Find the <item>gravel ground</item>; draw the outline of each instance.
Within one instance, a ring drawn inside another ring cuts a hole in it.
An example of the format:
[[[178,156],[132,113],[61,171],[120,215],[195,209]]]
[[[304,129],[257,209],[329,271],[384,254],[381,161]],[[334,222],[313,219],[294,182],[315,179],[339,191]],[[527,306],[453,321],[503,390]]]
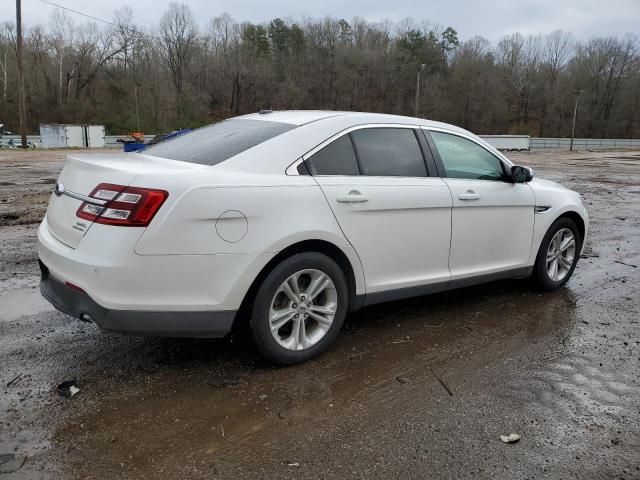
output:
[[[561,182],[585,196],[592,222],[586,252],[568,285],[556,293],[539,293],[526,281],[499,282],[456,291],[370,307],[349,316],[335,347],[319,359],[295,367],[276,369],[262,363],[242,335],[216,340],[137,338],[101,333],[52,309],[37,292],[36,227],[67,151],[0,151],[0,478],[457,478],[640,478],[640,165],[640,152],[580,152],[512,154],[514,162],[534,167],[538,176]],[[56,394],[57,383],[76,378],[81,392],[65,400]],[[511,445],[500,442],[500,434],[518,433],[522,440]]]

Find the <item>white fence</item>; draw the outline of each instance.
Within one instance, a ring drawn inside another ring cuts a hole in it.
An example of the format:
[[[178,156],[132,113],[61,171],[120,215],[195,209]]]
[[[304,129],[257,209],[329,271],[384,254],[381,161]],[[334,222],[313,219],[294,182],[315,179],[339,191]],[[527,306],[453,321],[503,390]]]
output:
[[[574,150],[595,150],[618,149],[640,149],[640,139],[594,139],[576,138],[574,141]],[[570,145],[570,138],[547,138],[531,137],[529,140],[529,146],[531,150],[568,150]],[[511,149],[527,149],[523,147],[523,140],[527,136],[499,136],[487,135],[489,136],[480,136],[492,145],[498,140],[500,140],[501,145],[494,145],[498,148],[504,148],[509,149],[506,145],[502,145],[504,139],[511,137],[517,141],[519,145]],[[121,148],[121,144],[116,141],[121,136],[115,135],[105,135],[105,147]],[[11,139],[18,146],[20,143],[20,136],[16,135],[5,135],[0,138],[0,146],[8,146]],[[29,144],[40,146],[40,135],[30,135],[27,137]],[[144,135],[147,140],[151,139],[156,135]]]
[[[597,139],[575,138],[573,148],[575,150],[595,150],[618,149],[632,149],[630,148],[640,149],[640,139]],[[542,138],[532,137],[530,140],[530,148],[533,150],[568,150],[570,146],[570,138]]]
[[[105,135],[104,139],[105,143],[105,147],[118,147],[122,148],[122,144],[117,142],[117,139],[122,137],[121,136],[113,135]],[[148,137],[153,139],[153,136]]]
[[[481,138],[498,150],[519,151],[526,151],[530,149],[530,137],[527,135],[483,135]]]
[[[8,146],[12,143],[16,145],[21,145],[21,137],[18,135],[5,135],[0,138],[0,146]],[[28,144],[32,144],[38,146],[40,145],[40,135],[28,135],[27,140]]]

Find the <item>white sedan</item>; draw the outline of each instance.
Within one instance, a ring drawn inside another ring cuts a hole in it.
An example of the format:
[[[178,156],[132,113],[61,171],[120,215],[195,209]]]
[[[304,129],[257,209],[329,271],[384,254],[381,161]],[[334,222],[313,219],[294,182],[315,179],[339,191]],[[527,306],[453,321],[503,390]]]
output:
[[[562,286],[572,275],[585,240],[589,218],[579,195],[553,182],[533,178],[531,169],[513,165],[504,155],[473,134],[452,125],[393,115],[323,111],[267,111],[222,121],[132,154],[71,155],[59,178],[38,233],[43,295],[59,310],[110,331],[144,335],[215,337],[226,335],[236,323],[248,322],[258,350],[273,363],[290,364],[312,358],[328,348],[338,333],[348,312],[366,305],[436,292],[498,279],[532,276],[547,291]]]

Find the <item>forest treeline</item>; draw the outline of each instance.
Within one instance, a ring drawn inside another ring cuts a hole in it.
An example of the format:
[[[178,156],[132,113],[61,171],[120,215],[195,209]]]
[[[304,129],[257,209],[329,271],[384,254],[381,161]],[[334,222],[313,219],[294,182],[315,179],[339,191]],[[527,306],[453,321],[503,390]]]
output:
[[[564,30],[538,36],[507,35],[494,45],[480,36],[461,40],[454,28],[406,20],[397,23],[327,18],[297,21],[277,18],[262,24],[236,21],[226,13],[207,21],[197,19],[187,4],[171,3],[154,29],[145,29],[133,22],[130,8],[118,9],[108,23],[95,23],[60,9],[54,10],[48,25],[26,25],[24,61],[29,132],[37,132],[39,123],[103,123],[112,135],[132,130],[153,133],[200,125],[231,116],[266,109],[322,109],[369,111],[413,115],[418,70],[423,63],[418,111],[419,116],[456,124],[480,134],[523,134],[564,137],[570,135],[575,98],[579,96],[576,136],[586,137],[640,138],[640,40],[632,34],[578,41]],[[15,23],[0,24],[0,122],[12,131],[18,130],[15,40]]]

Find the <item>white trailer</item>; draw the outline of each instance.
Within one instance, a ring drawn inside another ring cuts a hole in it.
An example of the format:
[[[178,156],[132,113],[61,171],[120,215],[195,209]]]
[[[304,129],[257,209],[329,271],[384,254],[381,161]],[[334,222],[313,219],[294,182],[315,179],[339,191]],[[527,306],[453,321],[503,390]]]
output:
[[[105,126],[97,125],[52,124],[41,124],[40,129],[41,143],[43,148],[61,148],[65,147],[88,148],[97,148],[104,147],[105,143]]]
[[[88,142],[88,147],[93,148],[101,148],[105,146],[105,127],[98,125],[89,125],[85,127],[87,128],[86,135]]]
[[[86,138],[84,135],[84,130],[83,126],[79,125],[64,125],[66,137],[66,147],[74,147],[78,148],[89,147],[86,143]]]
[[[66,135],[64,125],[42,124],[40,126],[40,138],[42,147],[49,148],[59,148],[67,146]]]
[[[520,151],[526,151],[530,150],[530,136],[526,135],[481,135],[480,137],[495,148],[499,150]]]

